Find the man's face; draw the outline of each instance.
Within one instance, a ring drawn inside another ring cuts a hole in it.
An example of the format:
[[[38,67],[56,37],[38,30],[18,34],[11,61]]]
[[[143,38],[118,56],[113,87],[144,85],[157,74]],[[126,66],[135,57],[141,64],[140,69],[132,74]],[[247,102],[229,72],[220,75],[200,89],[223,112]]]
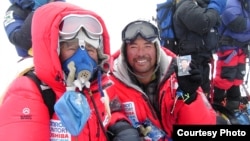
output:
[[[129,64],[132,68],[133,72],[139,75],[145,75],[152,74],[153,70],[154,71],[157,58],[156,51],[157,53],[154,43],[149,42],[140,37],[138,37],[134,42],[127,44],[126,49],[127,57],[126,55]]]
[[[78,39],[71,39],[73,40],[64,41],[60,43],[60,58],[61,62],[63,62],[69,58],[76,52],[79,47]],[[92,46],[86,43],[85,45],[85,49],[86,49],[90,57],[96,61],[97,63],[98,61],[98,57],[97,50]]]
[[[187,60],[182,60],[181,63],[181,67],[184,69],[188,68],[189,64],[189,61]]]

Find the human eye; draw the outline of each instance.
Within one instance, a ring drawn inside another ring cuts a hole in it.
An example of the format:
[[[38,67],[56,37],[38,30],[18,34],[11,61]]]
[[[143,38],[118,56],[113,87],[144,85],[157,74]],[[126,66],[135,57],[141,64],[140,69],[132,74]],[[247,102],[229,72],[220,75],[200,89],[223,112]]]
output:
[[[146,43],[145,48],[149,48],[147,49],[153,48],[153,45],[147,44]]]
[[[90,49],[86,49],[86,50],[88,53],[89,54],[93,54],[94,52],[94,51]]]
[[[90,45],[86,45],[86,48],[85,48],[89,55],[90,54],[94,54],[96,51],[96,49]]]
[[[134,49],[138,47],[136,46],[138,45],[133,44],[129,45],[129,48],[133,48]]]
[[[149,42],[145,43],[147,44],[144,44],[146,48],[154,48],[154,44]]]
[[[78,49],[78,45],[69,43],[67,47],[68,50],[77,50]]]
[[[78,42],[77,42],[74,40],[69,40],[64,42],[67,49],[74,49],[78,48]]]

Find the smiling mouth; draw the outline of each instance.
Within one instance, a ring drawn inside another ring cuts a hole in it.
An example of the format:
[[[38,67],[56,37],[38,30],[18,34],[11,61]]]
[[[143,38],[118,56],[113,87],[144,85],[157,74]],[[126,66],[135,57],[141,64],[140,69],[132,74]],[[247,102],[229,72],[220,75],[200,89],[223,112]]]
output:
[[[144,65],[147,61],[148,60],[137,60],[136,63],[140,65]]]
[[[144,63],[148,60],[137,60],[138,63]]]

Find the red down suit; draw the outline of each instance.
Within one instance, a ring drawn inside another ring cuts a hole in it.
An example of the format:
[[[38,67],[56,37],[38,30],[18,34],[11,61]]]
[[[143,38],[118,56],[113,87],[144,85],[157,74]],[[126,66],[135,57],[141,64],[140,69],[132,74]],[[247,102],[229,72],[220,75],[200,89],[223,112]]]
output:
[[[55,113],[51,119],[50,119],[48,110],[36,85],[31,79],[25,76],[20,76],[14,80],[7,90],[0,108],[0,139],[6,141],[60,141],[69,141],[73,140],[86,141],[105,141],[107,140],[97,119],[97,115],[90,97],[85,90],[84,92],[90,107],[91,113],[90,117],[80,134],[76,137],[70,135],[66,128],[62,126],[61,122]],[[56,94],[56,99],[58,100],[66,90],[64,75],[59,58],[58,50],[59,36],[59,24],[64,16],[70,14],[87,14],[96,17],[102,25],[103,29],[103,52],[108,55],[110,54],[110,49],[109,36],[106,27],[102,18],[92,11],[85,10],[80,7],[64,2],[54,2],[45,5],[37,9],[34,14],[32,22],[37,24],[32,24],[32,37],[34,56],[34,66],[35,72],[39,79],[53,89]],[[105,127],[115,122],[116,116],[118,120],[122,116],[113,114],[110,122],[105,125],[106,115],[105,108],[100,99],[100,94],[98,90],[98,82],[92,82],[90,87],[101,117],[100,117]],[[102,84],[103,86],[109,83],[108,79],[102,78]]]
[[[108,93],[114,93],[118,96],[121,103],[123,107],[124,111],[133,124],[136,123],[143,123],[147,118],[155,125],[159,128],[164,130],[171,138],[173,131],[173,125],[178,124],[197,124],[208,125],[206,124],[215,125],[216,123],[216,114],[203,93],[201,92],[201,88],[197,89],[198,95],[195,101],[188,105],[183,102],[183,100],[179,100],[175,103],[176,90],[178,86],[176,76],[173,69],[174,54],[165,48],[161,48],[160,51],[161,53],[159,65],[161,71],[160,81],[157,86],[157,90],[155,94],[158,98],[157,100],[160,110],[158,114],[151,104],[147,95],[139,86],[135,85],[128,75],[127,66],[124,55],[119,55],[119,52],[113,55],[113,67],[112,74],[110,78],[114,83],[116,85],[116,89],[109,89],[113,91]]]

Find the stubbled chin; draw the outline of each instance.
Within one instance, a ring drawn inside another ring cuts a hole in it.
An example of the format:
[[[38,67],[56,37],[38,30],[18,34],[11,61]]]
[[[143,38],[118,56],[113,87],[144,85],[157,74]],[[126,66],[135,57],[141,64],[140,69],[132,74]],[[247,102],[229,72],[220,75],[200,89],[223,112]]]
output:
[[[147,64],[145,63],[142,64],[141,62],[140,64],[136,64],[134,68],[135,68],[137,72],[144,72],[148,70],[149,68]]]

